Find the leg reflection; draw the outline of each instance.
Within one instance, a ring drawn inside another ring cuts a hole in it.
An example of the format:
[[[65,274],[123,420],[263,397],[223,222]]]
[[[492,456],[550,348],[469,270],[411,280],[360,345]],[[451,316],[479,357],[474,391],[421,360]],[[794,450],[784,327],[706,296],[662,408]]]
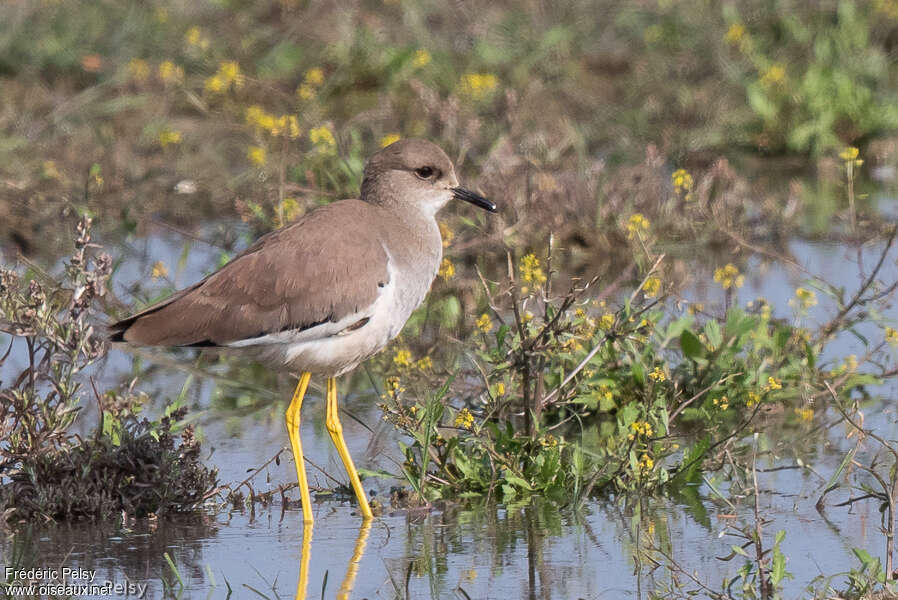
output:
[[[309,563],[311,555],[311,546],[313,527],[312,522],[306,522],[303,528],[303,538],[299,577],[296,591],[295,600],[305,600],[309,573],[308,572]]]
[[[371,519],[365,519],[360,527],[352,557],[347,567],[346,574],[337,595],[337,600],[348,600],[358,572],[360,562],[363,556],[367,540],[371,526]]]

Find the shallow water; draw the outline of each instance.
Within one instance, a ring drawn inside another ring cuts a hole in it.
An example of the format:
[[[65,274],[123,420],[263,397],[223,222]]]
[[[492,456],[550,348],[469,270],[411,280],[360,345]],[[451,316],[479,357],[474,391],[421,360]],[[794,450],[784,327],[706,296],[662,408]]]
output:
[[[663,570],[635,562],[635,548],[651,539],[713,589],[740,567],[739,561],[722,561],[737,540],[726,534],[727,526],[751,523],[753,516],[747,507],[734,512],[704,485],[697,505],[668,499],[644,499],[639,507],[614,498],[592,501],[578,509],[559,510],[536,500],[524,505],[449,505],[412,513],[388,509],[366,529],[350,503],[324,496],[314,506],[316,525],[308,535],[295,502],[284,508],[277,497],[272,506],[233,512],[210,510],[202,514],[132,522],[33,525],[16,530],[0,543],[0,566],[96,568],[97,579],[148,585],[147,597],[214,598],[286,597],[329,598],[642,598],[667,580]],[[760,449],[776,445],[775,435],[789,440],[788,453],[758,461],[762,513],[771,520],[764,530],[770,541],[777,530],[788,531],[782,548],[794,579],[785,583],[787,597],[798,597],[814,576],[839,573],[857,564],[850,549],[859,547],[881,557],[885,545],[877,506],[871,501],[840,508],[831,505],[848,497],[846,490],[833,493],[823,515],[813,508],[822,487],[850,444],[841,425],[825,433],[808,426],[789,428],[759,440]],[[221,482],[239,482],[287,444],[282,415],[290,392],[286,379],[241,388],[237,402],[220,402],[222,383],[196,374],[183,368],[162,368],[143,379],[139,387],[160,403],[183,394],[198,416],[204,441],[204,461],[219,467]],[[184,256],[183,267],[173,274],[178,286],[190,283],[217,264],[220,250],[199,243],[183,254],[184,238],[164,231],[121,248],[124,261],[116,274],[116,292],[122,295],[160,259],[171,268]],[[359,420],[343,416],[346,440],[359,468],[396,470],[397,446],[394,432],[378,424],[369,429],[359,423],[381,423],[374,393],[362,390],[341,394],[341,406]],[[755,274],[737,294],[738,304],[763,295],[777,307],[776,316],[789,317],[787,301],[808,276],[793,267],[753,259],[746,271]],[[809,271],[850,289],[857,283],[856,252],[843,246],[795,240],[789,244],[790,253]],[[343,469],[325,431],[321,388],[313,388],[303,414],[303,443],[308,459],[342,481]],[[271,490],[296,478],[288,451],[251,480],[256,493]],[[136,356],[116,349],[93,374],[105,385],[127,379]],[[866,424],[892,440],[896,435],[894,409],[889,401],[865,405]],[[706,284],[691,286],[688,299],[719,307],[724,297],[717,286]],[[861,350],[858,340],[845,337],[827,350],[833,361]],[[365,484],[387,506],[390,486],[400,482],[370,478]],[[821,292],[808,318],[823,322],[833,309]],[[695,282],[709,282],[715,265],[695,265]],[[309,467],[312,486],[332,487],[333,482]],[[22,362],[15,354],[0,373],[1,380]],[[865,265],[872,265],[879,248],[864,248]],[[892,259],[883,278],[892,281],[898,274]],[[799,460],[813,469],[764,470],[779,467],[796,467]],[[153,366],[155,356],[140,354],[143,367]],[[891,399],[892,388],[876,390]]]

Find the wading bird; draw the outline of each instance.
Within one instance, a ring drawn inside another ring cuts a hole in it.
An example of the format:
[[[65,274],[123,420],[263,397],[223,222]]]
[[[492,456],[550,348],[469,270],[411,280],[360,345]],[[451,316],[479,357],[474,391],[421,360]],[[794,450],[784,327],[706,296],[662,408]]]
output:
[[[480,195],[460,187],[451,161],[438,146],[423,140],[405,138],[374,153],[365,166],[360,199],[341,200],[316,209],[295,222],[266,235],[202,281],[110,327],[111,340],[141,345],[235,349],[276,368],[299,375],[298,385],[286,413],[286,423],[295,461],[305,523],[312,523],[313,517],[299,431],[301,406],[312,373],[326,376],[326,427],[346,469],[365,521],[373,516],[343,436],[338,413],[336,379],[379,351],[399,333],[412,311],[422,303],[438,271],[442,256],[442,241],[435,214],[454,197],[495,213],[497,206]]]

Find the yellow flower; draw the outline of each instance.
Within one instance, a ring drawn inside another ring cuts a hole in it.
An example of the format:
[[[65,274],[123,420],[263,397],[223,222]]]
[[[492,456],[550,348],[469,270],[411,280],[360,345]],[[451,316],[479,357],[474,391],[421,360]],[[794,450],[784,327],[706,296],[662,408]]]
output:
[[[727,264],[726,266],[716,269],[714,273],[714,281],[720,283],[724,290],[743,287],[744,281],[744,275],[741,275],[738,268],[732,264]]]
[[[814,414],[814,410],[809,407],[801,408],[797,407],[793,409],[795,413],[799,418],[803,422],[808,422],[812,421]]]
[[[272,122],[270,129],[271,135],[276,137],[281,136],[293,139],[298,138],[301,132],[298,125],[297,117],[293,115],[282,115],[276,118],[270,115]]]
[[[145,81],[150,76],[150,69],[149,65],[145,60],[138,58],[132,58],[128,64],[128,71],[130,78],[136,81],[141,82]]]
[[[727,410],[729,401],[727,396],[721,396],[723,397],[713,399],[713,404],[718,407],[722,410]]]
[[[898,330],[890,327],[885,327],[885,338],[888,343],[893,346],[898,346]]]
[[[304,100],[310,100],[315,97],[316,93],[314,89],[310,85],[302,84],[297,87],[296,94],[299,99]]]
[[[523,280],[536,285],[540,285],[547,280],[546,276],[540,266],[540,262],[534,254],[530,253],[521,258],[519,268]]]
[[[400,135],[397,133],[391,133],[382,137],[380,141],[380,147],[383,148],[390,145],[394,143],[400,139]]]
[[[634,439],[636,435],[640,436],[651,437],[654,433],[651,425],[646,421],[641,421],[637,420],[630,425],[631,429],[633,433],[630,434],[630,439]]]
[[[646,474],[653,470],[654,464],[654,460],[647,454],[643,454],[639,461],[639,469],[642,474]]]
[[[440,267],[438,271],[438,275],[442,278],[447,281],[452,278],[455,274],[455,267],[449,258],[443,258]]]
[[[182,136],[180,132],[163,128],[158,135],[158,141],[161,147],[165,148],[169,145],[181,143]]]
[[[168,275],[168,271],[166,267],[162,261],[158,261],[152,265],[151,277],[153,280],[169,276]]]
[[[474,421],[474,417],[472,413],[466,408],[462,408],[457,414],[454,422],[455,426],[466,429],[470,429],[473,425]]]
[[[797,307],[802,310],[806,310],[811,307],[815,306],[818,302],[814,291],[800,287],[795,290],[795,298],[789,300],[789,306]]]
[[[446,223],[442,221],[438,223],[439,230],[443,241],[442,244],[444,248],[447,248],[451,243],[454,238],[454,233],[449,227]]]
[[[846,165],[847,166],[854,166],[858,167],[863,164],[863,160],[858,158],[859,154],[858,148],[854,147],[846,147],[839,155]]]
[[[732,23],[728,29],[724,37],[727,42],[731,44],[737,44],[744,38],[746,31],[744,26],[740,23]]]
[[[272,115],[268,113],[261,107],[257,105],[252,105],[246,109],[245,117],[247,124],[253,126],[258,130],[270,132],[276,127],[276,118]]]
[[[213,75],[206,79],[204,83],[204,90],[211,93],[222,93],[225,89],[226,85],[222,78],[217,75]]]
[[[490,317],[488,313],[484,313],[476,320],[475,326],[483,332],[483,333],[487,333],[492,330],[493,324]]]
[[[210,42],[208,38],[204,36],[200,28],[196,26],[192,26],[185,34],[185,41],[189,46],[196,47],[202,50],[208,49]]]
[[[324,71],[319,67],[314,67],[306,70],[304,77],[304,83],[312,87],[320,87],[324,81]]]
[[[309,139],[316,147],[319,153],[326,154],[331,154],[336,152],[336,141],[332,132],[327,126],[322,125],[318,127],[314,128],[309,131]]]
[[[760,402],[760,395],[755,392],[748,392],[748,397],[746,401],[746,406],[750,408],[756,404]]]
[[[411,360],[412,356],[410,351],[406,349],[397,350],[393,358],[394,364],[399,367],[407,367],[411,364]]]
[[[540,441],[541,445],[545,447],[554,447],[558,445],[558,439],[548,432]]]
[[[683,195],[686,200],[690,200],[692,196],[693,180],[692,176],[685,169],[677,169],[672,175],[672,180],[676,195]]]
[[[266,164],[267,156],[266,148],[259,146],[250,146],[247,151],[247,157],[253,165],[260,167],[264,166]]]
[[[506,387],[504,382],[498,382],[495,387],[495,395],[498,396],[504,396],[506,392]]]
[[[425,356],[420,359],[416,361],[414,365],[416,369],[422,371],[431,369],[433,366],[433,362],[431,356]]]
[[[653,371],[648,374],[648,377],[654,381],[659,382],[663,382],[666,380],[666,376],[664,372],[660,367],[656,366]]]
[[[648,231],[650,227],[650,223],[641,213],[636,213],[630,216],[627,226],[628,234],[628,239],[633,239],[636,237],[641,237],[641,233]]]
[[[459,92],[464,96],[476,101],[483,99],[490,95],[495,91],[498,81],[494,74],[482,73],[466,73],[460,78],[459,85]]]
[[[160,80],[167,84],[172,84],[181,82],[184,78],[184,72],[183,68],[167,60],[160,63],[158,70],[158,75]]]
[[[529,311],[525,311],[525,313],[521,316],[522,320],[525,324],[532,320],[534,317],[533,313]]]
[[[767,384],[763,387],[763,391],[766,392],[782,389],[782,385],[780,381],[771,376],[767,379]]]
[[[651,298],[657,297],[657,296],[661,289],[661,280],[657,277],[651,277],[647,279],[642,287],[646,297]]]
[[[414,66],[418,68],[423,67],[427,65],[431,62],[432,58],[430,52],[425,49],[420,49],[415,52],[412,62]]]
[[[775,63],[767,68],[760,80],[761,84],[766,87],[770,87],[781,84],[785,81],[786,73],[785,69],[781,64]]]
[[[615,318],[613,313],[608,312],[602,315],[599,320],[599,328],[603,330],[608,330],[612,328],[614,324]]]

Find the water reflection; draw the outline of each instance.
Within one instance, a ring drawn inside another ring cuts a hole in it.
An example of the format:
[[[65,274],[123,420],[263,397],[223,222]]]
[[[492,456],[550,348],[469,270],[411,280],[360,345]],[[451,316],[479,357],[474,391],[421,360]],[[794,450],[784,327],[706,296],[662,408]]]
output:
[[[336,596],[337,600],[348,600],[359,571],[359,566],[363,557],[367,541],[371,528],[371,520],[365,520],[359,529],[352,555],[347,565],[344,577]],[[303,531],[302,550],[295,600],[305,600],[306,598],[309,576],[309,566],[312,553],[313,525],[310,523],[306,523]]]

